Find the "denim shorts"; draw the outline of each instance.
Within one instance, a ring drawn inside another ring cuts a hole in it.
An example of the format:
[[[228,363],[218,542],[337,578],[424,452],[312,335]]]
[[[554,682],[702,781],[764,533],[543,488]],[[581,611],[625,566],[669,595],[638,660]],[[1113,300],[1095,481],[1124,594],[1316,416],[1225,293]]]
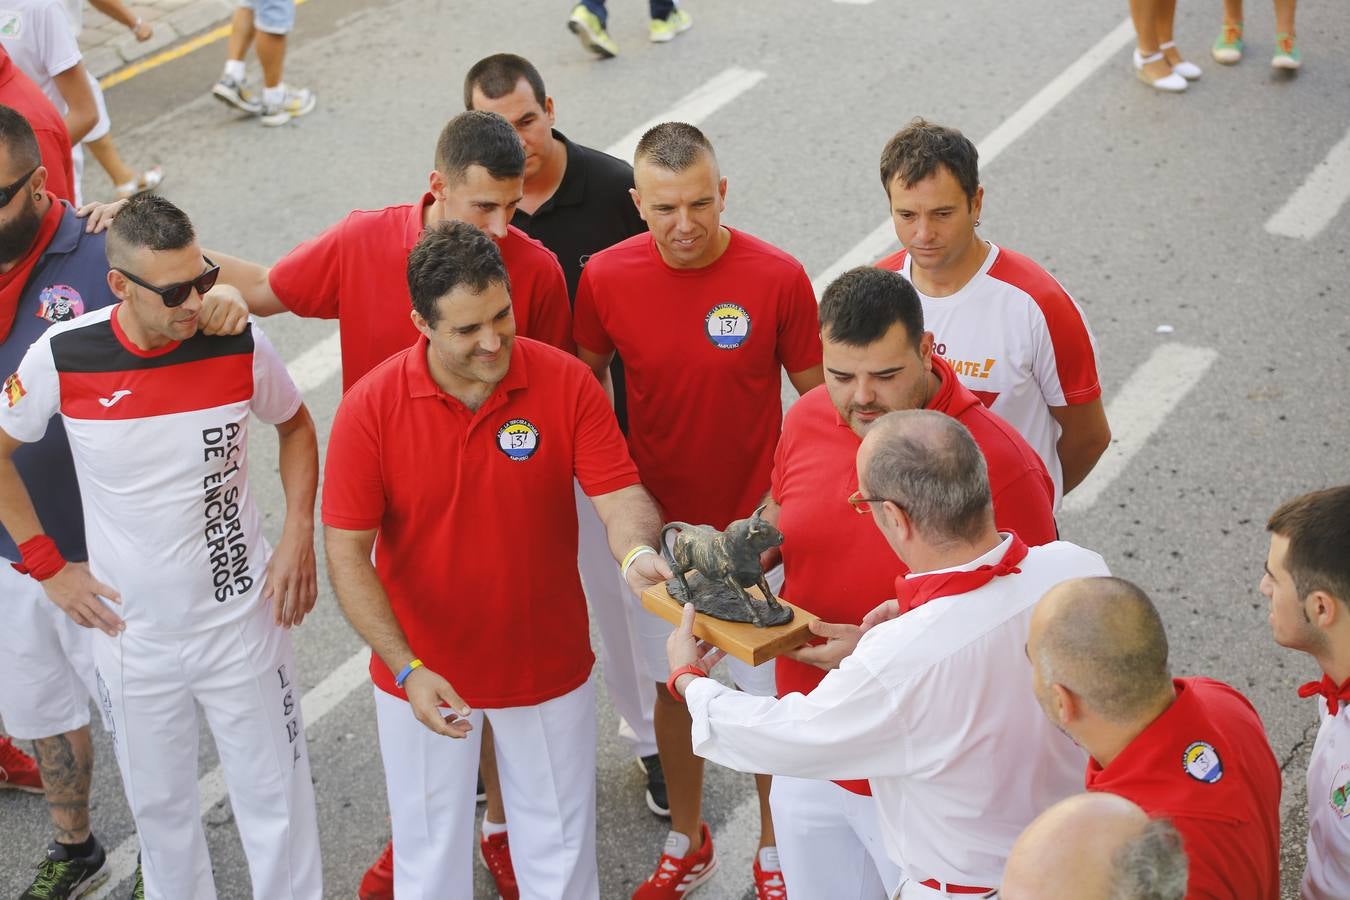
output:
[[[295,0],[239,0],[238,6],[251,9],[254,13],[254,25],[257,30],[270,34],[282,35],[287,34],[292,30],[295,19]]]

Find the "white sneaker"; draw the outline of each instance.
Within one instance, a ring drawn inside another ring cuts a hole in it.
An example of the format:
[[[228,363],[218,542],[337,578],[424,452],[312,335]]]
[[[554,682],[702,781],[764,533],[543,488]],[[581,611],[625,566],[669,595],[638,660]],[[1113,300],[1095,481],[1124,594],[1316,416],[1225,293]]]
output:
[[[261,105],[260,114],[261,123],[265,126],[277,126],[284,125],[292,119],[305,115],[312,111],[317,106],[317,96],[307,88],[294,89],[287,87],[282,102],[278,104],[269,104],[264,100]]]

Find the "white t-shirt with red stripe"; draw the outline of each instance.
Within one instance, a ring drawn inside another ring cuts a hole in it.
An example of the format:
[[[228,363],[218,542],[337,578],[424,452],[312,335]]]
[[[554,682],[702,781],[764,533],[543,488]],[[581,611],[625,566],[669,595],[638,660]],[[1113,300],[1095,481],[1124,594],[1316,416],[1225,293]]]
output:
[[[988,255],[979,271],[957,292],[945,297],[930,297],[920,292],[926,329],[935,335],[935,352],[949,363],[961,381],[994,412],[1012,425],[1041,456],[1054,481],[1056,510],[1063,493],[1063,477],[1056,447],[1061,431],[1049,408],[1083,404],[1101,397],[1095,342],[1082,309],[1053,276],[1027,257],[990,243]],[[878,267],[898,272],[911,280],[909,255],[903,249],[877,263]]]
[[[17,440],[33,443],[42,437],[52,416],[59,412],[68,436],[83,503],[90,566],[94,576],[121,593],[119,613],[130,628],[149,633],[193,633],[225,625],[246,615],[259,602],[270,551],[247,479],[249,412],[270,425],[290,420],[302,399],[279,357],[255,323],[237,336],[209,337],[202,334],[149,352],[137,348],[120,329],[113,305],[52,327],[28,349],[4,404],[0,402],[0,428]]]
[[[1301,887],[1301,896],[1307,900],[1333,900],[1350,896],[1350,707],[1339,705],[1336,715],[1330,715],[1325,699],[1317,698],[1321,722],[1311,754],[1307,776],[1308,818],[1307,865]]]

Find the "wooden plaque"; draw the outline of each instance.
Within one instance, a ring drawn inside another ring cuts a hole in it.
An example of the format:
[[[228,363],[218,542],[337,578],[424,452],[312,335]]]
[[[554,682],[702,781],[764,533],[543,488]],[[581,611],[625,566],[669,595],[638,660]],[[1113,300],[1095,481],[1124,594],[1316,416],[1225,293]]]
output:
[[[812,640],[809,623],[818,617],[780,598],[779,602],[793,608],[794,614],[792,621],[782,625],[762,628],[751,623],[729,622],[700,613],[696,615],[693,629],[695,636],[725,651],[745,663],[756,666]],[[682,619],[682,604],[670,595],[664,583],[643,591],[642,602],[646,609],[677,625]],[[751,587],[748,592],[762,602],[762,596],[757,588]]]

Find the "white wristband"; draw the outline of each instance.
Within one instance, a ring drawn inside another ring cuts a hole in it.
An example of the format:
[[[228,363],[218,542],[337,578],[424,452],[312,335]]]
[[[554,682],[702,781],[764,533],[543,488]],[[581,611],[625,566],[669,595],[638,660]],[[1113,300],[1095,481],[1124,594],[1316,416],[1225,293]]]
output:
[[[657,550],[644,544],[631,550],[625,559],[621,567],[621,575],[626,580],[629,571],[636,560],[641,556],[648,554],[656,554]]]

